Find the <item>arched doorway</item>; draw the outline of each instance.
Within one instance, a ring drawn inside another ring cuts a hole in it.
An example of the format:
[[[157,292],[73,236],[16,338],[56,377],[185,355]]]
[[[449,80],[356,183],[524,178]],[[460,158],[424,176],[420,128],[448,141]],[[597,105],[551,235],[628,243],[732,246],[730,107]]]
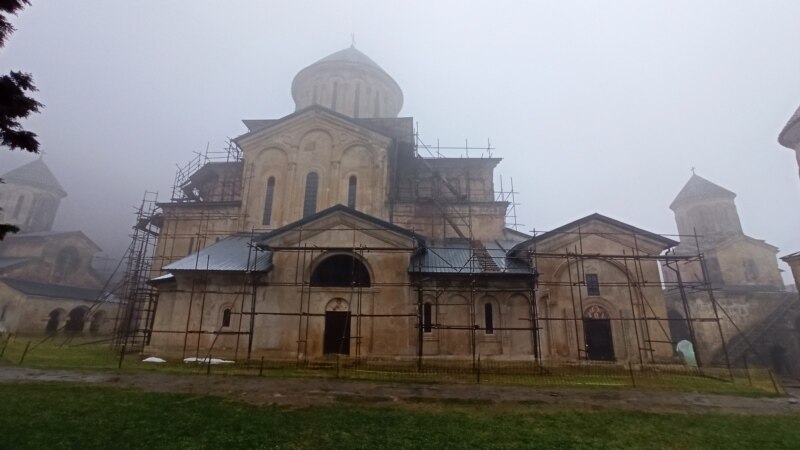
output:
[[[77,307],[72,310],[69,313],[67,321],[64,327],[65,331],[69,333],[80,333],[84,330],[87,308],[83,307]]]
[[[326,304],[323,350],[324,354],[337,354],[350,355],[350,342],[351,318],[348,301],[337,297]]]
[[[609,314],[605,309],[598,305],[591,305],[584,311],[583,320],[586,355],[588,360],[611,361],[615,360],[611,322]]]
[[[62,318],[65,312],[64,310],[59,308],[54,310],[49,313],[45,331],[48,333],[53,333],[58,331]]]

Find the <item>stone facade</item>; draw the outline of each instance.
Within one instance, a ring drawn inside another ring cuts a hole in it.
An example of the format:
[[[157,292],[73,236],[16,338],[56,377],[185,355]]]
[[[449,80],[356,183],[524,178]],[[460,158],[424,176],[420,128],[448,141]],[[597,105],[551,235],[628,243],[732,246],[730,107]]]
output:
[[[482,358],[523,359],[641,361],[635,337],[639,329],[663,328],[659,340],[670,341],[668,326],[646,319],[645,307],[666,315],[656,260],[643,261],[637,271],[649,279],[634,294],[615,286],[598,293],[584,293],[585,303],[573,308],[571,293],[560,287],[536,292],[537,277],[554,285],[565,282],[576,267],[552,261],[534,262],[529,255],[536,246],[554,251],[581,243],[586,251],[621,254],[635,250],[654,255],[677,243],[599,215],[585,217],[539,239],[505,228],[506,202],[495,200],[493,180],[498,158],[422,158],[415,153],[412,119],[398,117],[404,96],[392,78],[361,52],[352,48],[335,53],[300,71],[291,87],[297,111],[280,119],[244,121],[249,131],[234,140],[243,153],[240,161],[207,164],[182,185],[182,197],[161,205],[161,226],[153,261],[152,283],[159,296],[147,352],[158,354],[222,354],[311,359],[333,353],[375,357],[408,358],[421,355],[442,358]],[[611,285],[634,277],[629,268],[594,258],[579,265]],[[666,362],[672,358],[670,345],[654,344],[645,358]],[[587,230],[580,241],[573,232],[575,227]]]
[[[703,254],[703,260],[681,261],[663,269],[664,280],[671,286],[678,282],[678,270],[685,286],[683,290],[672,287],[666,293],[673,337],[690,340],[693,329],[698,357],[701,363],[726,364],[726,360],[735,365],[754,364],[770,366],[779,373],[800,373],[800,301],[796,292],[786,292],[778,266],[776,247],[744,234],[734,200],[736,194],[694,174],[671,204],[682,239],[673,254],[680,256]],[[691,324],[684,321],[687,312],[695,320]],[[723,346],[720,332],[725,340],[728,347]],[[716,312],[710,294],[717,304]]]
[[[7,235],[0,245],[0,333],[37,334],[64,332],[75,334],[85,333],[95,335],[112,333],[118,305],[101,290],[104,280],[92,267],[93,258],[100,250],[83,232],[56,232],[51,230],[60,199],[67,195],[42,160],[38,159],[2,175],[7,184],[0,184],[0,200],[4,206],[7,220],[21,228],[21,233]]]

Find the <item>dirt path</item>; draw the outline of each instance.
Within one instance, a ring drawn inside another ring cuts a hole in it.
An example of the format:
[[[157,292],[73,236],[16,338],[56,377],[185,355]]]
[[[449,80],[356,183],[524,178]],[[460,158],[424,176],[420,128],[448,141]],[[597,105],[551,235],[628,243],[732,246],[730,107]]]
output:
[[[465,405],[477,407],[508,408],[534,405],[543,411],[568,409],[589,410],[616,409],[655,412],[711,412],[766,415],[775,414],[800,414],[800,390],[791,389],[789,397],[775,398],[751,398],[731,396],[625,389],[617,390],[561,389],[475,385],[391,383],[322,379],[285,379],[214,375],[210,376],[154,373],[120,373],[102,372],[86,373],[74,371],[40,370],[0,365],[0,383],[40,381],[78,382],[139,389],[154,392],[171,392],[218,396],[255,404],[274,404],[292,407],[301,407],[342,402],[364,404],[409,406],[424,405],[427,409],[439,405]]]

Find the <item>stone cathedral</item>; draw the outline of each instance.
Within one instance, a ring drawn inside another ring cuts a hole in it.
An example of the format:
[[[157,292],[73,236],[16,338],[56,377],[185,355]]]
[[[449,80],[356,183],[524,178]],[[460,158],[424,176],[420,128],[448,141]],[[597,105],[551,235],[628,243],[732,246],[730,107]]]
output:
[[[599,256],[582,258],[545,257],[533,262],[529,251],[555,255],[580,246],[583,255],[619,254],[660,255],[677,242],[596,213],[535,237],[505,227],[505,216],[510,204],[495,197],[494,173],[499,157],[426,158],[417,153],[412,117],[399,117],[404,97],[399,84],[370,58],[352,46],[332,54],[299,71],[291,85],[295,111],[281,118],[243,121],[248,131],[234,140],[242,155],[232,160],[207,162],[183,181],[176,197],[159,205],[159,234],[154,254],[151,281],[157,300],[147,312],[151,325],[146,350],[154,354],[205,354],[314,359],[333,354],[369,357],[417,357],[576,360],[641,361],[643,351],[650,361],[669,361],[673,356],[666,311],[657,261],[644,259],[634,268]],[[627,287],[633,278],[640,280],[635,291]]]

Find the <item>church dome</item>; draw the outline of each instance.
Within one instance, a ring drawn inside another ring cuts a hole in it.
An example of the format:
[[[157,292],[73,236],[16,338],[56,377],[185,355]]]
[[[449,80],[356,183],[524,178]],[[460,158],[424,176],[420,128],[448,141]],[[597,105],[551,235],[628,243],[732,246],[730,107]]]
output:
[[[800,147],[800,107],[795,112],[779,135],[779,143],[787,148],[794,149]]]
[[[301,70],[295,77],[292,84],[292,95],[296,105],[296,110],[300,110],[316,104],[353,118],[397,117],[403,105],[403,93],[393,78],[368,56],[351,46],[326,57]]]

